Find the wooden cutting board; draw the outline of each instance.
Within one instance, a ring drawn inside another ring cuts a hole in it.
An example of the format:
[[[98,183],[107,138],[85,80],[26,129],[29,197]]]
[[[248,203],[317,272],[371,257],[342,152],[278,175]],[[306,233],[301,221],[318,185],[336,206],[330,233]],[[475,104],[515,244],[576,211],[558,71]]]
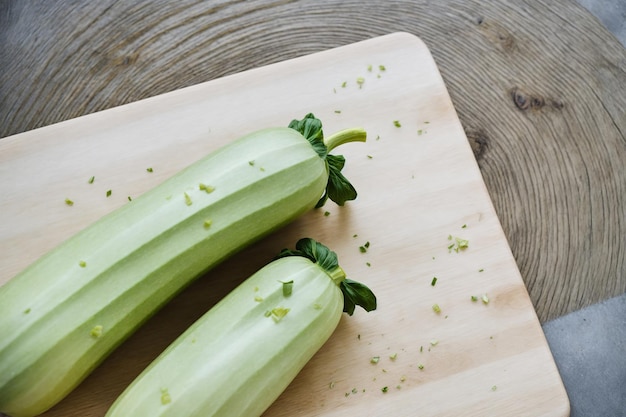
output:
[[[241,73],[0,140],[0,285],[30,263],[74,233],[213,150],[248,132],[269,126],[283,126],[311,111],[323,121],[326,134],[355,125],[367,129],[368,142],[343,145],[335,151],[347,157],[345,173],[359,191],[358,199],[340,208],[331,202],[233,257],[191,285],[118,349],[69,396],[44,416],[101,416],[128,383],[182,331],[239,282],[271,259],[281,248],[292,247],[299,237],[310,236],[334,248],[347,275],[372,287],[380,302],[376,312],[345,316],[333,336],[264,416],[569,416],[568,399],[540,325],[492,205],[471,150],[440,75],[427,47],[413,35],[397,33]],[[468,241],[467,248],[456,251],[449,248],[457,237]],[[73,207],[65,204],[66,197],[74,201]]]

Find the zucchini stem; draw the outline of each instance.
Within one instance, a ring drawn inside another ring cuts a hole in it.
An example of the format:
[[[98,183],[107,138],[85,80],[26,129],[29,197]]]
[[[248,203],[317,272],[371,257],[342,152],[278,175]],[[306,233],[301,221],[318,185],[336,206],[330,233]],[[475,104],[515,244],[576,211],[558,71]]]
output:
[[[345,272],[340,266],[336,266],[335,268],[329,271],[326,271],[335,284],[339,286],[341,282],[345,280],[347,276]]]
[[[349,128],[337,132],[328,137],[324,138],[323,142],[327,146],[328,153],[336,147],[341,145],[345,143],[354,142],[366,142],[366,131],[361,128]]]

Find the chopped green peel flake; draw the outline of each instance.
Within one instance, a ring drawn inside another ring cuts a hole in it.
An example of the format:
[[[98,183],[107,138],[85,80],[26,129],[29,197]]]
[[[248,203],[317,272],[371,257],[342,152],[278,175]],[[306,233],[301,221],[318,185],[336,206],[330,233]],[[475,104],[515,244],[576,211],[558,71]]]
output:
[[[433,277],[431,282],[431,286],[435,286],[437,281],[437,277]]]
[[[162,405],[166,405],[170,403],[171,401],[171,397],[169,393],[167,388],[162,388],[161,391],[161,395],[160,400]]]
[[[388,391],[388,387],[386,386],[381,389],[381,390],[383,393],[387,393]]]
[[[210,228],[212,224],[212,220],[208,219],[203,222],[204,229],[205,228],[207,229]]]
[[[447,246],[450,253],[451,252],[453,251],[457,253],[468,248],[469,244],[469,240],[458,237],[454,237],[454,239],[450,234],[447,239],[454,242]]]
[[[488,294],[483,294],[481,298],[483,303],[486,304],[490,303],[489,302],[489,299],[487,295]]]
[[[26,308],[28,309],[25,309],[23,313],[25,314],[29,314],[31,312],[31,308]]]
[[[371,358],[370,361],[371,364],[377,364],[379,362],[380,358],[379,356],[375,356]]]
[[[65,204],[69,206],[73,206],[74,202],[71,199],[67,198],[65,200]]]
[[[363,245],[359,247],[359,251],[362,253],[366,253],[368,249],[370,246],[370,242],[368,241]]]
[[[103,332],[103,326],[101,325],[97,325],[93,327],[90,332],[91,337],[96,338],[102,337],[101,336]]]
[[[356,81],[360,89],[361,88],[362,88],[363,83],[364,85],[365,79],[362,77],[357,77],[357,80]]]
[[[261,302],[265,299],[262,297],[257,295],[257,296],[254,297],[254,301],[259,302]]]
[[[207,193],[212,193],[215,189],[215,187],[201,183],[199,184],[199,188],[201,191],[205,191]]]
[[[287,314],[290,310],[289,308],[279,307],[275,307],[277,308],[272,309],[270,313],[270,315],[275,322],[277,323],[281,321]]]
[[[283,295],[284,297],[288,297],[292,294],[293,290],[293,284],[294,284],[293,280],[286,282],[282,282],[282,289]]]
[[[438,314],[441,313],[441,309],[439,305],[438,304],[434,304],[432,307],[433,311]]]
[[[191,198],[187,192],[184,193],[185,204],[188,206],[192,205],[192,201]]]
[[[93,184],[93,183],[95,180],[95,176],[91,176],[88,181],[89,184]]]
[[[389,356],[389,358],[393,361],[395,361],[397,358],[397,353],[395,353]]]
[[[110,197],[112,194],[112,190],[107,190],[106,195],[106,197]]]
[[[400,128],[401,126],[401,124],[399,120],[394,120],[393,123],[395,127]]]
[[[80,260],[82,261],[79,261],[79,265],[81,268],[85,268],[87,265],[87,264],[84,260]]]
[[[478,301],[478,297],[474,295],[471,296],[471,301],[474,302]]]
[[[154,172],[153,171],[153,168],[152,167],[149,167],[145,170],[150,173]]]

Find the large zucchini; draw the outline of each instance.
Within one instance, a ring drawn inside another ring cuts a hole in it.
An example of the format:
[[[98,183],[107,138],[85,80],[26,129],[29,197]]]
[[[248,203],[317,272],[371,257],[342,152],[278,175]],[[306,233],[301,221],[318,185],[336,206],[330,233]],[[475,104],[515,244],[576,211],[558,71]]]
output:
[[[368,311],[376,309],[376,298],[366,286],[347,279],[343,269],[338,265],[336,254],[318,242],[306,237],[297,243],[295,252],[287,251],[282,254],[295,256],[281,257],[264,267],[241,284],[199,319],[144,370],[113,404],[106,417],[148,416],[155,417],[258,417],[270,406],[333,333],[344,310],[351,315],[356,304]]]
[[[356,191],[342,175],[343,157],[327,154],[334,147],[349,141],[365,141],[365,131],[353,128],[324,139],[320,122],[310,114],[302,120],[291,122],[290,127],[268,129],[247,135],[211,154],[77,234],[41,258],[0,288],[0,411],[16,417],[33,417],[52,407],[73,389],[115,348],[164,304],[195,278],[238,250],[284,225],[306,211],[330,198],[339,204],[356,197]]]

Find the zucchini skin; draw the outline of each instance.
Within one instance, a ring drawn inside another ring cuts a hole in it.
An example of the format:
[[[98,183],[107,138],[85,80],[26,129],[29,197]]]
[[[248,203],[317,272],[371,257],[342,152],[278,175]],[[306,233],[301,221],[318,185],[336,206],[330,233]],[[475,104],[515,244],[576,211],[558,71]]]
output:
[[[328,168],[302,134],[288,128],[271,128],[247,135],[205,157],[158,186],[101,219],[48,253],[0,288],[0,410],[14,417],[32,417],[42,413],[57,403],[81,382],[101,361],[164,304],[200,275],[230,255],[291,221],[314,206],[324,191],[328,180]],[[216,187],[210,194],[200,189],[199,183]]]
[[[272,404],[336,329],[343,311],[343,296],[339,287],[319,265],[304,257],[287,257],[270,263],[246,280],[199,319],[144,370],[116,401],[107,413],[105,417],[149,416],[156,417],[208,417],[212,416],[233,417],[259,417]],[[278,322],[265,313],[277,307],[290,308],[289,312]],[[293,293],[287,297],[283,295],[281,282],[287,282],[293,280]]]

